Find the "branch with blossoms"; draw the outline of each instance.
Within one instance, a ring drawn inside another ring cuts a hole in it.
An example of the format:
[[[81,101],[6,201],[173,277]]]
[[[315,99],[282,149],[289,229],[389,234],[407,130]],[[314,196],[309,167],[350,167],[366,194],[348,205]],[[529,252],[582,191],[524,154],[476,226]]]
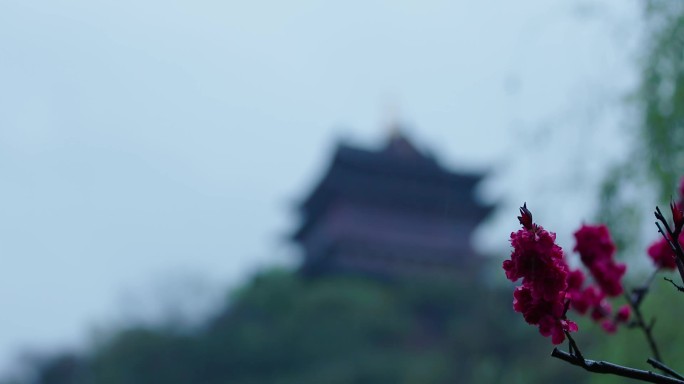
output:
[[[513,307],[515,311],[521,313],[526,322],[537,327],[542,336],[549,337],[555,346],[568,341],[568,352],[554,348],[552,356],[595,373],[611,374],[653,383],[684,383],[684,377],[664,363],[653,333],[655,319],[646,319],[641,306],[658,271],[677,269],[684,284],[684,252],[680,243],[684,226],[684,202],[671,203],[672,226],[660,210],[656,208],[657,227],[664,238],[650,246],[647,252],[657,268],[644,285],[627,291],[621,282],[626,270],[626,265],[615,260],[617,250],[606,225],[582,225],[574,234],[576,242],[574,249],[592,279],[589,284],[585,273],[580,269],[572,270],[567,264],[563,250],[555,243],[556,235],[534,222],[532,214],[525,204],[520,209],[519,221],[523,228],[512,233],[510,239],[513,250],[510,258],[502,264],[507,278],[513,282],[522,281],[513,292]],[[623,325],[641,330],[649,345],[652,356],[646,361],[659,373],[622,366],[609,362],[586,359],[571,334],[578,331],[578,325],[567,317],[570,311],[583,315],[587,315],[608,333],[614,333]],[[623,295],[627,303],[614,312],[611,301]],[[679,290],[684,292],[684,288],[668,279]],[[679,193],[684,197],[684,179]]]

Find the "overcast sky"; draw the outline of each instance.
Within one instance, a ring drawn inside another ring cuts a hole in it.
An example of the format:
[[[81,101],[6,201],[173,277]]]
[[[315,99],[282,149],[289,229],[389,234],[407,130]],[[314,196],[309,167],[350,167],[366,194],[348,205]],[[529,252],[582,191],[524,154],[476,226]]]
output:
[[[640,29],[638,3],[621,1],[342,1],[256,1],[180,0],[54,1],[6,0],[0,2],[0,307],[0,365],[22,349],[74,344],[87,339],[96,326],[147,311],[147,295],[172,302],[182,296],[206,303],[262,266],[296,261],[282,238],[297,224],[293,208],[321,174],[337,140],[342,139],[368,146],[378,145],[386,135],[388,120],[400,120],[420,147],[431,151],[445,164],[456,169],[488,169],[492,178],[482,187],[486,197],[511,201],[526,200],[551,225],[572,227],[593,208],[590,192],[610,159],[618,158],[625,144],[623,98],[635,84],[635,49]],[[515,224],[514,211],[502,213],[511,221],[492,225],[485,248],[506,247],[507,234]],[[556,191],[566,191],[555,215],[545,213],[559,201]]]

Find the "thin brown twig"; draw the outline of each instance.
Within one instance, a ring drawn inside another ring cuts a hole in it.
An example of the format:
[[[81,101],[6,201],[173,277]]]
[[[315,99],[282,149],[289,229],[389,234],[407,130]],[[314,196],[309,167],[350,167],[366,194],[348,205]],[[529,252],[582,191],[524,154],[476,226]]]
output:
[[[662,278],[666,281],[670,282],[678,291],[683,292],[684,292],[684,287],[677,284],[671,279],[666,277]]]
[[[554,348],[551,356],[580,367],[590,372],[604,374],[610,374],[619,376],[653,383],[674,384],[684,384],[684,380],[682,380],[653,372],[622,366],[605,361],[600,361],[585,359],[579,356]]]
[[[681,380],[684,380],[684,376],[683,376],[674,370],[663,363],[655,359],[651,358],[647,359],[647,361],[651,366],[664,372],[671,376]]]
[[[682,249],[678,239],[678,234],[676,234],[671,230],[669,225],[660,208],[656,206],[655,215],[656,219],[660,221],[660,223],[656,222],[656,227],[657,225],[659,231],[676,255],[675,259],[678,271],[683,284],[684,282],[684,252]],[[665,232],[660,224],[661,223],[665,228]]]
[[[663,361],[656,342],[652,333],[652,329],[655,322],[654,318],[649,325],[645,323],[640,307],[644,297],[649,290],[652,279],[649,279],[649,285],[647,285],[638,290],[636,295],[632,295],[625,293],[625,297],[633,312],[635,319],[634,324],[639,327],[642,331],[656,360]]]

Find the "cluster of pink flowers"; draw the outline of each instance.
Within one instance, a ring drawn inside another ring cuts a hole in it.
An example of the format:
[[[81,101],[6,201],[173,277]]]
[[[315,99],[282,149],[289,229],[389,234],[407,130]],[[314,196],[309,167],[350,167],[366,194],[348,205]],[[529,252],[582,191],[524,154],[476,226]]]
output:
[[[626,323],[629,319],[631,312],[629,305],[624,305],[619,309],[615,315],[611,316],[612,312],[612,304],[608,301],[606,293],[598,286],[590,284],[583,288],[585,277],[583,272],[579,269],[570,272],[568,283],[567,297],[570,299],[571,307],[581,315],[589,314],[592,320],[600,324],[606,332],[613,333],[617,330],[619,324]]]
[[[555,234],[547,231],[540,226],[533,223],[531,212],[524,205],[520,210],[521,214],[518,218],[523,227],[520,231],[511,233],[510,239],[513,249],[510,260],[504,261],[503,265],[507,278],[513,282],[522,279],[522,285],[516,288],[513,302],[514,310],[523,314],[524,319],[530,324],[537,325],[541,334],[546,337],[551,336],[552,344],[561,344],[565,338],[565,332],[573,332],[578,330],[576,323],[566,319],[567,304],[566,293],[568,285],[569,270],[563,258],[563,251],[555,242]]]
[[[614,262],[614,256],[616,252],[616,247],[610,235],[608,228],[604,225],[592,226],[586,225],[582,225],[580,229],[574,233],[576,244],[574,251],[578,252],[583,263],[587,268],[600,288],[607,296],[612,297],[622,294],[623,290],[621,280],[626,270],[626,265]]]
[[[589,313],[592,320],[601,324],[602,328],[609,333],[614,333],[617,329],[619,324],[627,322],[630,316],[630,305],[624,305],[613,316],[612,305],[607,299],[622,294],[623,288],[621,281],[626,271],[625,264],[615,262],[614,257],[617,250],[606,225],[583,225],[574,234],[576,241],[574,251],[579,253],[582,262],[592,275],[595,284],[590,284],[583,288],[586,278],[580,269],[570,272],[569,284],[567,292],[572,308],[582,315]]]
[[[523,228],[511,234],[510,239],[513,250],[509,260],[504,261],[503,265],[507,278],[513,282],[522,279],[522,284],[514,290],[513,310],[521,313],[528,323],[538,326],[540,334],[550,336],[554,344],[562,343],[569,332],[577,331],[577,325],[566,317],[569,307],[581,315],[587,315],[607,332],[614,333],[620,325],[629,322],[632,307],[636,312],[642,296],[635,290],[632,296],[627,297],[627,303],[614,312],[610,300],[624,292],[622,279],[626,271],[626,265],[615,260],[617,250],[606,225],[582,225],[574,234],[576,241],[575,250],[593,279],[592,283],[586,284],[585,274],[580,270],[570,270],[564,259],[563,250],[555,243],[556,235],[533,222],[531,214],[525,204],[520,210],[521,214],[518,218]],[[684,177],[679,184],[680,201],[670,203],[673,223],[671,227],[660,209],[656,208],[656,217],[665,227],[669,237],[684,247]],[[660,238],[648,247],[647,253],[658,269],[674,270],[678,264],[677,256],[667,240]],[[637,311],[637,325],[646,328]]]
[[[581,270],[570,271],[564,259],[563,250],[555,243],[556,235],[533,223],[530,211],[523,205],[519,219],[524,228],[511,234],[511,244],[513,248],[510,259],[505,261],[503,265],[507,278],[514,282],[522,278],[522,285],[515,289],[513,305],[515,311],[522,313],[525,320],[530,324],[537,325],[542,336],[551,336],[554,345],[564,342],[566,332],[577,331],[577,325],[566,317],[567,309],[571,307],[582,315],[589,313],[593,320],[600,323],[607,332],[615,332],[619,324],[627,322],[630,316],[630,307],[626,304],[613,315],[611,303],[606,298],[618,296],[623,292],[621,280],[626,270],[626,265],[614,261],[616,249],[608,230],[604,225],[594,226],[583,225],[575,234],[577,242],[575,249],[580,255],[582,262],[590,272],[596,284],[584,285],[586,278]]]

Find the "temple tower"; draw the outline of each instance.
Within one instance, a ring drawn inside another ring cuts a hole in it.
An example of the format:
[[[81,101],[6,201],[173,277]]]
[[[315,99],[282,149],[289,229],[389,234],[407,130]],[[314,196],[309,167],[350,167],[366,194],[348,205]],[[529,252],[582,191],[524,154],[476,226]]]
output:
[[[308,275],[335,273],[358,273],[382,276],[429,274],[470,274],[479,262],[471,243],[471,235],[476,227],[490,211],[491,207],[478,202],[474,195],[474,187],[483,178],[480,174],[453,172],[444,168],[432,157],[421,152],[396,129],[382,148],[375,150],[363,149],[342,144],[338,145],[331,162],[322,179],[299,207],[302,220],[292,239],[303,249],[302,272]]]

